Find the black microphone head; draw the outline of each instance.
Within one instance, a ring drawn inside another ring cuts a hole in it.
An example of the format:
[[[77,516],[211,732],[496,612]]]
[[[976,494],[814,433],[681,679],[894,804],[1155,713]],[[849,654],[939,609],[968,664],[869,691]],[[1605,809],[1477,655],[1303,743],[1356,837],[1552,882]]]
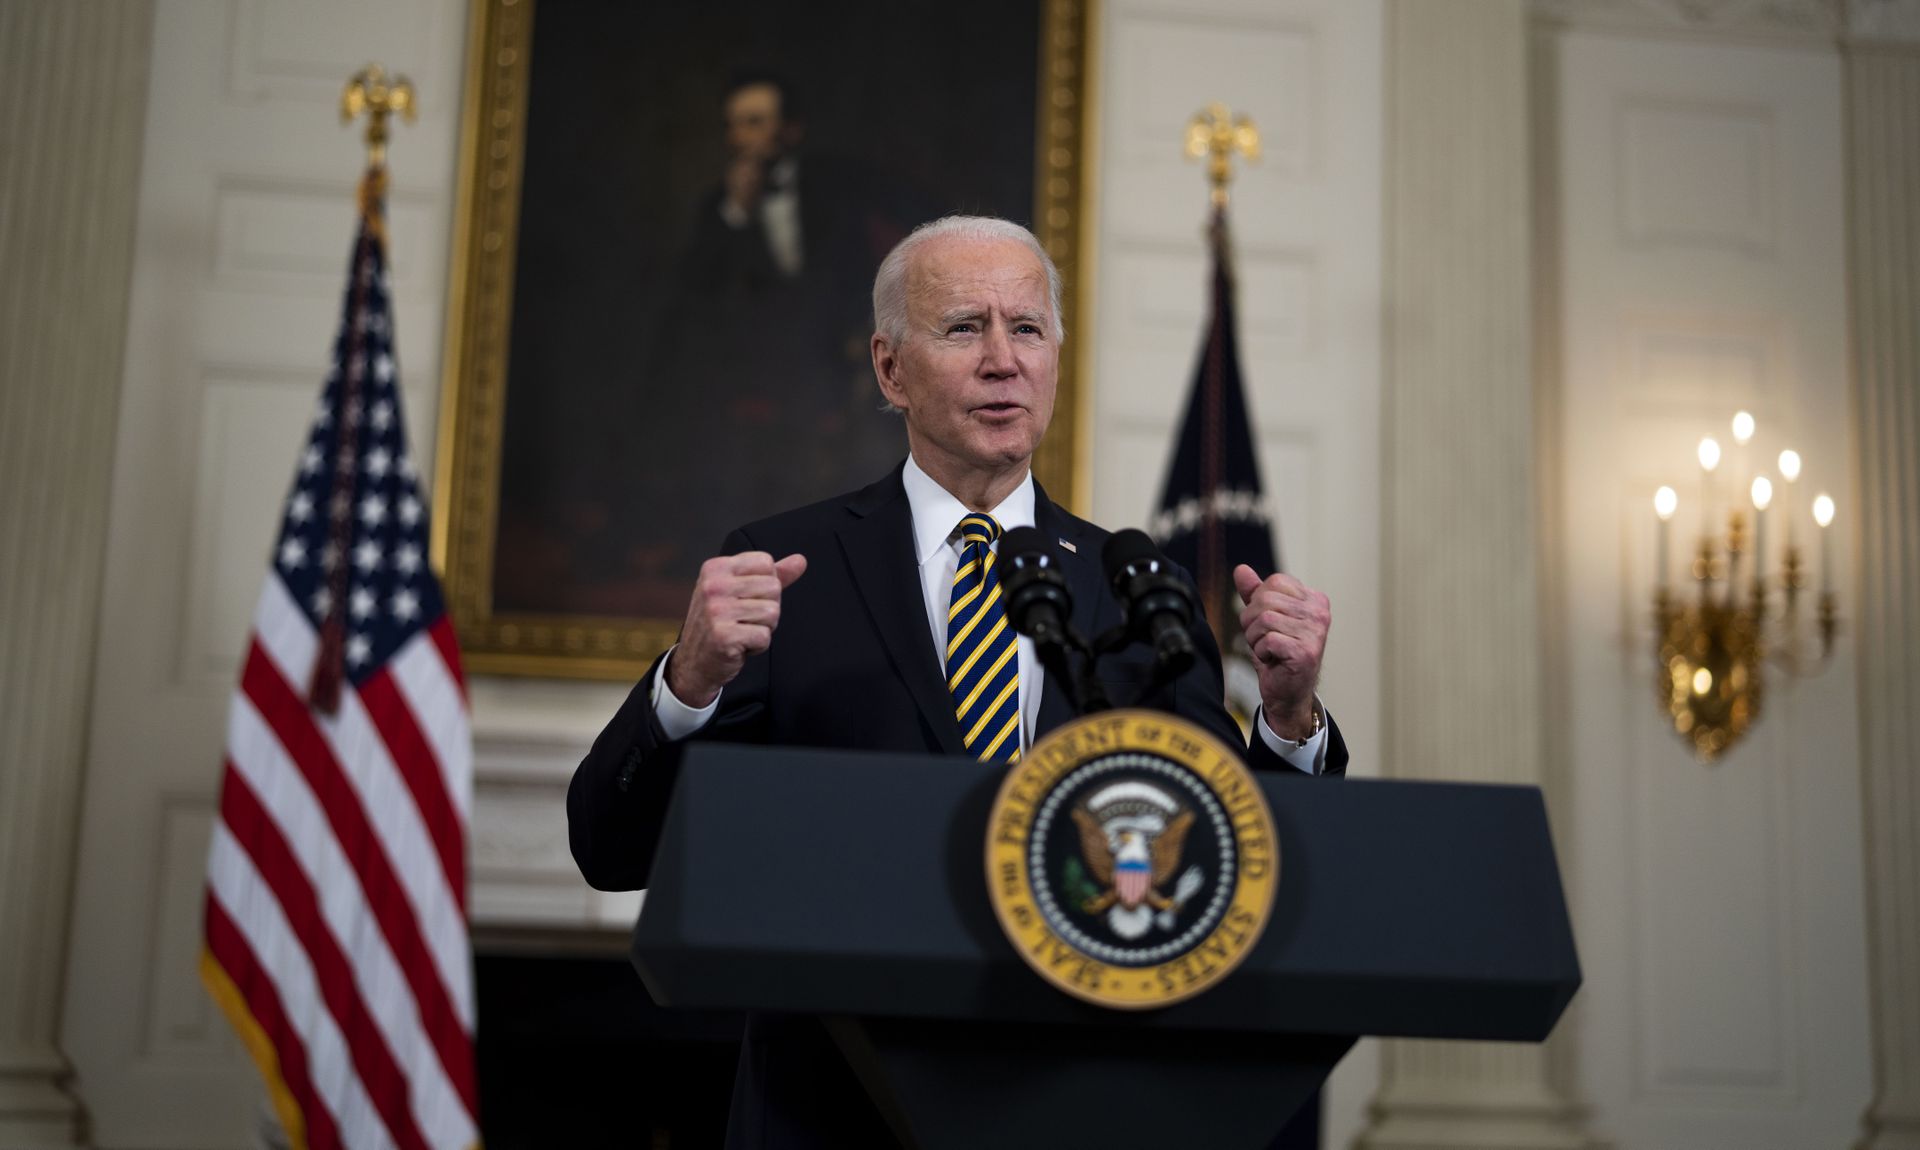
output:
[[[1183,630],[1192,620],[1198,607],[1186,582],[1174,575],[1174,567],[1144,531],[1128,528],[1111,535],[1103,548],[1102,559],[1106,575],[1121,601],[1127,625],[1136,638],[1154,643],[1161,661],[1179,657],[1178,647],[1191,645]]]
[[[1015,630],[1046,646],[1067,640],[1066,624],[1072,613],[1072,597],[1064,575],[1058,570],[1058,545],[1033,526],[1008,529],[999,542],[999,571],[1009,619]]]
[[[1157,563],[1164,566],[1165,560],[1150,536],[1138,529],[1128,528],[1116,532],[1109,536],[1102,550],[1103,569],[1110,582],[1130,574],[1129,567],[1145,567]]]
[[[1038,529],[1030,526],[1009,529],[1003,535],[999,545],[999,554],[1002,563],[1009,564],[1037,561],[1044,565],[1053,565],[1056,561],[1057,546]]]

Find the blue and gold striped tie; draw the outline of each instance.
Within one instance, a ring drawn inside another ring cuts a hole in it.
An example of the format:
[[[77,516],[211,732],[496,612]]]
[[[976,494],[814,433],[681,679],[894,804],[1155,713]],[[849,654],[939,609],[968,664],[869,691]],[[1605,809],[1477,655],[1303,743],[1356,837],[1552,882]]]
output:
[[[999,524],[987,515],[967,515],[956,528],[961,544],[960,561],[952,586],[948,621],[946,657],[947,676],[966,749],[982,761],[1012,762],[1020,758],[1020,705],[1015,633],[1008,621],[991,545],[1002,533]]]

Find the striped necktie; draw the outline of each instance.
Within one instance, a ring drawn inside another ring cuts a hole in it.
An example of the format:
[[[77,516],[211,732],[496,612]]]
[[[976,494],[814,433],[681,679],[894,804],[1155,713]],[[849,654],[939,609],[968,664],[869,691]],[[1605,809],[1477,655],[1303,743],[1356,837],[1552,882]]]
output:
[[[966,749],[981,761],[1014,762],[1020,755],[1020,706],[1015,632],[1009,624],[991,546],[1001,533],[1000,525],[987,515],[967,515],[956,529],[961,544],[960,561],[952,586],[948,621],[946,657],[947,678]]]

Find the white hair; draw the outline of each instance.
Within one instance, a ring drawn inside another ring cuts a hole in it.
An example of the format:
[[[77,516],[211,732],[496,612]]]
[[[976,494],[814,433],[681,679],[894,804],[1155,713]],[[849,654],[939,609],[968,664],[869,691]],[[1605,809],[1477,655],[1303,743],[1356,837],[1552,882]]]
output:
[[[978,241],[1006,240],[1021,243],[1031,250],[1045,268],[1048,284],[1052,339],[1058,344],[1065,336],[1061,310],[1062,282],[1058,270],[1042,244],[1029,229],[1017,223],[997,217],[950,215],[918,226],[885,257],[875,277],[872,295],[875,331],[897,350],[904,345],[908,335],[907,315],[908,271],[914,252],[928,242],[949,237]]]

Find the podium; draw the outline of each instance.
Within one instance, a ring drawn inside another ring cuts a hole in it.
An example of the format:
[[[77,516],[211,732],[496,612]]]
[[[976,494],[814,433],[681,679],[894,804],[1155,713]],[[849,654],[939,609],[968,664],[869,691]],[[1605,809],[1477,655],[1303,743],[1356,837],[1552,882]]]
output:
[[[783,1012],[821,1017],[895,1135],[906,1146],[1265,1146],[1361,1035],[1538,1042],[1546,1038],[1581,981],[1542,798],[1534,787],[1259,776],[1281,840],[1280,883],[1266,931],[1239,969],[1205,994],[1160,1010],[1117,1012],[1078,1001],[1047,984],[1012,950],[988,902],[984,860],[987,816],[1006,768],[950,758],[697,744],[647,781],[665,803],[646,901],[632,938],[632,961],[661,1006]]]

